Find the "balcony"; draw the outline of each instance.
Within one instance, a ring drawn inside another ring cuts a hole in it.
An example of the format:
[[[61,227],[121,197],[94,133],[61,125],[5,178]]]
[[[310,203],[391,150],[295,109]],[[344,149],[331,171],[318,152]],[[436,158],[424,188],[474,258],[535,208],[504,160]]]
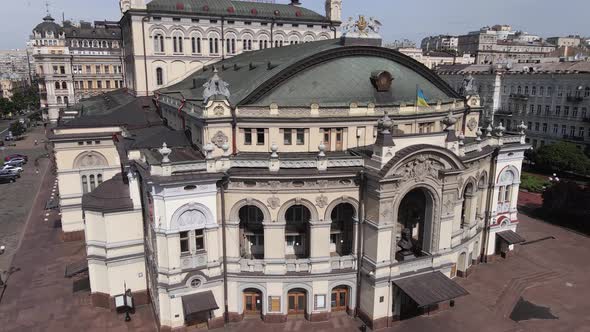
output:
[[[568,135],[563,135],[563,139],[565,140],[576,141],[584,141],[584,137],[580,136]]]
[[[581,102],[585,99],[581,96],[567,96],[567,98],[566,98],[568,102],[577,103]]]
[[[512,93],[514,94],[510,94],[510,98],[517,100],[527,101],[529,98],[529,96],[524,94]]]
[[[581,121],[585,122],[590,123],[590,117],[586,117]]]
[[[509,110],[500,109],[495,112],[495,114],[500,115],[511,116],[513,115],[513,111]]]

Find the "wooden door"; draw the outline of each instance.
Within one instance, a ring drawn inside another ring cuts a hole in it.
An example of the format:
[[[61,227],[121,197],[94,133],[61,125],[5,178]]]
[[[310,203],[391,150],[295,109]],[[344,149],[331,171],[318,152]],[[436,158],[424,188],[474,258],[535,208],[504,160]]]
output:
[[[288,314],[291,315],[304,315],[306,310],[306,294],[301,292],[292,292],[288,294]]]
[[[247,315],[260,315],[262,312],[262,298],[260,293],[252,292],[245,292],[243,296],[244,304],[244,314]]]
[[[326,147],[326,151],[331,151],[331,140],[332,132],[330,128],[327,128],[323,129],[323,140],[324,144]]]
[[[348,306],[348,300],[349,296],[348,292],[348,288],[338,288],[333,290],[332,289],[331,298],[331,309],[333,312],[336,311],[343,311],[347,310]]]
[[[335,148],[335,151],[342,151],[343,149],[343,129],[341,128],[337,128],[339,129],[336,129]]]

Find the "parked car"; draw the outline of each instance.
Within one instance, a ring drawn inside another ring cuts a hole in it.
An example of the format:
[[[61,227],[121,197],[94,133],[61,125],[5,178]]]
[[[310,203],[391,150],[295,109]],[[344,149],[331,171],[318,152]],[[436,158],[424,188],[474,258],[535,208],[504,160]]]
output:
[[[24,172],[23,171],[23,168],[18,166],[9,165],[5,165],[0,169],[3,170],[8,170],[13,171],[11,170],[18,171],[20,173]]]
[[[16,141],[16,137],[15,136],[7,135],[6,135],[4,139],[6,141]]]
[[[21,158],[25,160],[25,163],[28,162],[28,157],[27,155],[19,154],[13,154],[5,157],[5,161],[9,161],[15,158]]]
[[[0,171],[0,183],[7,183],[5,182],[13,183],[17,181],[18,175],[12,173],[8,171]]]
[[[4,165],[5,166],[9,165],[10,166],[21,167],[25,164],[25,160],[21,158],[14,158],[9,161],[5,162]]]

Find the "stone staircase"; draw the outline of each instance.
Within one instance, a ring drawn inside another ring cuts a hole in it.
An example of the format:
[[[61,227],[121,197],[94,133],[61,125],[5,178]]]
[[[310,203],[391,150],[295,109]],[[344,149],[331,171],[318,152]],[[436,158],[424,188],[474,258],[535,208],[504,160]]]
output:
[[[539,286],[543,284],[559,278],[560,274],[554,271],[547,270],[549,271],[540,271],[522,275],[518,277],[512,278],[497,299],[495,303],[492,307],[492,310],[498,315],[502,317],[509,317],[514,307],[525,290],[531,288]]]

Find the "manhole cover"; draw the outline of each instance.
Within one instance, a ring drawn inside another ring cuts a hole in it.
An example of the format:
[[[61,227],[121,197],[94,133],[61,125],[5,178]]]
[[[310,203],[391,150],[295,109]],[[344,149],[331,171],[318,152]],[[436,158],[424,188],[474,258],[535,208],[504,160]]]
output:
[[[553,315],[550,311],[550,308],[537,305],[525,300],[521,297],[518,302],[515,306],[509,318],[517,322],[526,320],[537,319],[559,319],[558,317]]]

